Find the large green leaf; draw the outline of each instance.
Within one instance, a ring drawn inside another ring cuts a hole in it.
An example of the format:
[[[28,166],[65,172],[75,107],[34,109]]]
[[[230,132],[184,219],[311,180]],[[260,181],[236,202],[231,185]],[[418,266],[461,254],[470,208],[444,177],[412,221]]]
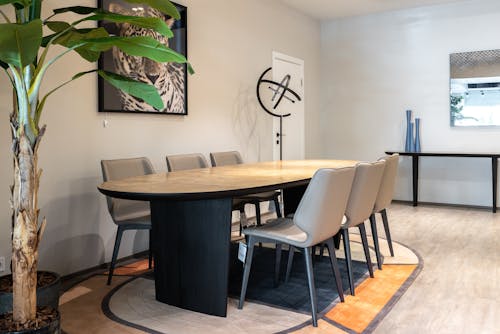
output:
[[[90,39],[108,37],[108,32],[104,28],[100,27],[101,28],[79,29],[71,29],[55,39],[53,43],[67,47],[71,47],[78,44],[85,40]],[[94,62],[98,60],[101,52],[90,49],[86,44],[82,46],[75,49],[75,51],[83,58],[90,62]],[[69,26],[65,26],[63,22],[60,23],[54,22],[56,24],[51,24],[49,28],[57,33],[43,38],[45,39],[42,43],[43,46],[58,33],[68,28]]]
[[[72,43],[76,41],[89,39],[90,38],[100,38],[109,36],[108,32],[103,28],[97,28],[85,33],[81,33],[77,32],[71,36],[72,37],[68,40]],[[80,56],[90,62],[95,62],[99,59],[101,52],[90,49],[85,45],[74,50],[80,55]],[[68,46],[70,43],[68,41]]]
[[[49,41],[51,40],[59,34],[57,33],[53,33],[55,34],[48,35],[43,37],[42,42],[42,47],[46,47]],[[82,29],[74,29],[74,31],[76,31],[82,34],[85,34],[97,28],[84,28]]]
[[[192,75],[193,74],[195,74],[194,68],[192,67],[190,63],[187,63],[187,69],[188,73]]]
[[[104,11],[85,18],[85,20],[96,20],[94,21],[103,20],[108,21],[116,23],[127,23],[136,26],[140,27],[154,30],[168,38],[173,37],[173,33],[163,19],[154,17],[146,17],[123,15]]]
[[[126,2],[136,4],[144,4],[159,10],[163,13],[168,15],[172,17],[177,20],[180,19],[180,15],[176,7],[170,1],[166,0],[125,0]],[[99,12],[101,10],[93,7],[77,6],[73,6],[69,7],[66,7],[55,9],[54,12],[56,14],[67,12],[72,12],[83,15]]]
[[[37,55],[42,41],[42,22],[39,18],[26,24],[16,24],[8,23],[0,24],[0,60],[6,63],[11,64],[17,67],[24,67],[33,62]]]
[[[67,7],[54,10],[54,13],[74,12],[78,14],[87,15],[92,13],[95,14],[83,19],[85,21],[97,21],[102,20],[117,23],[128,23],[135,26],[154,30],[170,39],[173,35],[171,30],[163,19],[154,17],[146,17],[118,14],[97,8],[89,7],[75,6],[73,7]]]
[[[85,40],[86,46],[89,50],[98,51],[105,51],[115,46],[128,54],[134,56],[140,56],[148,58],[158,62],[169,62],[184,63],[188,60],[182,55],[165,46],[153,38],[146,36],[123,37],[115,36],[110,36],[110,37]]]
[[[69,28],[70,28],[70,24],[66,22],[62,21],[49,21],[45,22],[45,24],[49,29],[57,33]]]
[[[159,10],[165,14],[166,14],[172,17],[177,20],[180,19],[180,15],[176,7],[170,1],[166,0],[125,0],[126,2],[136,4],[145,4],[149,6]]]
[[[162,100],[157,90],[154,86],[144,83],[136,81],[126,77],[113,73],[100,70],[99,69],[98,73],[102,78],[115,87],[120,90],[124,92],[133,96],[141,99],[158,110],[162,110],[164,107]]]
[[[55,14],[59,14],[67,12],[73,12],[82,15],[86,15],[97,12],[101,11],[101,9],[93,7],[77,6],[73,6],[69,7],[65,7],[52,10]]]

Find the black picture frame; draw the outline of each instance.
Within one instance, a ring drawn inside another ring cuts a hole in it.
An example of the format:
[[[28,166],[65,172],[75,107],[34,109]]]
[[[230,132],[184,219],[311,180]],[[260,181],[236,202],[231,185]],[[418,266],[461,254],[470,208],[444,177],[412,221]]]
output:
[[[157,64],[144,58],[124,56],[116,51],[110,50],[102,53],[98,63],[100,69],[131,77],[135,79],[155,85],[159,90],[165,105],[165,109],[157,110],[140,100],[122,92],[105,81],[100,76],[98,80],[98,112],[113,112],[176,115],[188,115],[188,85],[187,64],[165,63]],[[181,19],[171,23],[169,16],[162,16],[174,32],[174,37],[168,39],[168,46],[175,51],[182,54],[187,58],[187,7],[174,3],[179,11]],[[141,10],[149,14],[153,11],[155,15],[164,15],[145,5],[131,4],[121,0],[98,0],[98,6],[103,9],[127,15],[135,15]],[[131,26],[120,26],[114,23],[104,21],[100,21],[98,25],[104,27],[112,34],[120,35],[125,30],[129,35]],[[150,68],[154,66],[151,73],[146,73],[146,68]],[[140,34],[145,29],[135,28]],[[122,58],[127,59],[127,64],[123,63]],[[138,71],[131,70],[138,67]]]

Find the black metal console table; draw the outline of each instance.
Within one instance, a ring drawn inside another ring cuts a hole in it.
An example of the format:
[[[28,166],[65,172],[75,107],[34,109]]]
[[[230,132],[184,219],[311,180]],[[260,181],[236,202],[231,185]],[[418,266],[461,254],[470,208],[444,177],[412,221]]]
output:
[[[425,152],[408,152],[386,151],[386,154],[390,154],[397,153],[401,156],[412,156],[413,191],[413,206],[418,206],[418,184],[419,162],[419,157],[455,157],[478,158],[490,158],[492,163],[492,212],[496,214],[497,204],[497,180],[498,158],[500,158],[500,153],[459,153]]]

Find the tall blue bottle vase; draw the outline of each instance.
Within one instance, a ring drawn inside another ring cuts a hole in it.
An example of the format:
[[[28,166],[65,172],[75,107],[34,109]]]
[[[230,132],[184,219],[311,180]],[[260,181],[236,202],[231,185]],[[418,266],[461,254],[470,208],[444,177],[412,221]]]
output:
[[[413,142],[413,124],[411,121],[411,110],[406,110],[406,135],[405,148],[405,152],[410,152],[414,149]]]
[[[421,152],[420,137],[420,118],[415,118],[415,131],[414,148],[413,152]]]

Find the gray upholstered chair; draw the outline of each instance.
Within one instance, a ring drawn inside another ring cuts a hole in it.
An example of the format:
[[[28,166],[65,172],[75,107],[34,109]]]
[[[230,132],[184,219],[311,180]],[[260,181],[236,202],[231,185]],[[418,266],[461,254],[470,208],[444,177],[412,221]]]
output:
[[[257,225],[261,226],[260,202],[273,201],[275,206],[276,213],[278,217],[282,217],[279,201],[280,192],[274,191],[269,191],[236,198],[233,199],[233,210],[237,210],[243,213],[245,204],[251,204],[255,205]],[[243,160],[239,152],[237,151],[229,151],[225,152],[214,152],[210,153],[210,159],[213,167],[229,165],[242,164]]]
[[[208,166],[207,160],[205,158],[201,153],[195,153],[191,154],[166,155],[167,169],[169,172],[174,171],[187,170],[192,169],[207,168]]]
[[[342,224],[341,229],[341,234],[343,239],[346,263],[351,294],[355,296],[355,291],[353,279],[351,256],[349,237],[349,228],[358,227],[360,233],[364,251],[370,277],[374,277],[372,263],[371,261],[364,222],[368,220],[373,211],[374,204],[377,196],[384,171],[385,165],[384,160],[371,163],[360,163],[356,165],[356,173],[354,179],[345,214],[346,218]]]
[[[257,242],[264,242],[275,243],[278,251],[282,244],[287,244],[303,251],[305,259],[311,306],[313,326],[317,326],[317,306],[312,261],[311,247],[322,242],[327,243],[337,288],[341,301],[344,300],[342,285],[333,243],[333,236],[339,231],[353,181],[355,171],[355,167],[336,169],[320,169],[315,173],[300,202],[293,218],[279,218],[268,221],[265,225],[244,229],[248,247],[245,264],[240,298],[238,308],[242,308],[244,303],[252,261],[254,247]],[[277,255],[277,262],[275,266],[279,267],[279,259],[282,257]]]
[[[151,228],[150,207],[149,202],[128,200],[113,198],[106,196],[109,212],[114,222],[118,228],[108,275],[107,285],[111,283],[112,277],[118,254],[123,232],[127,230],[149,230],[149,269],[152,265]],[[149,159],[143,157],[138,158],[109,160],[102,160],[101,163],[102,172],[104,181],[108,181],[155,173]]]
[[[392,241],[387,217],[386,208],[390,205],[392,201],[398,168],[399,160],[399,154],[392,154],[394,155],[384,157],[378,160],[385,160],[385,167],[381,183],[370,220],[372,233],[377,259],[377,264],[379,269],[382,269],[382,259],[379,246],[375,214],[380,213],[382,217],[385,232],[391,256],[394,256]]]

